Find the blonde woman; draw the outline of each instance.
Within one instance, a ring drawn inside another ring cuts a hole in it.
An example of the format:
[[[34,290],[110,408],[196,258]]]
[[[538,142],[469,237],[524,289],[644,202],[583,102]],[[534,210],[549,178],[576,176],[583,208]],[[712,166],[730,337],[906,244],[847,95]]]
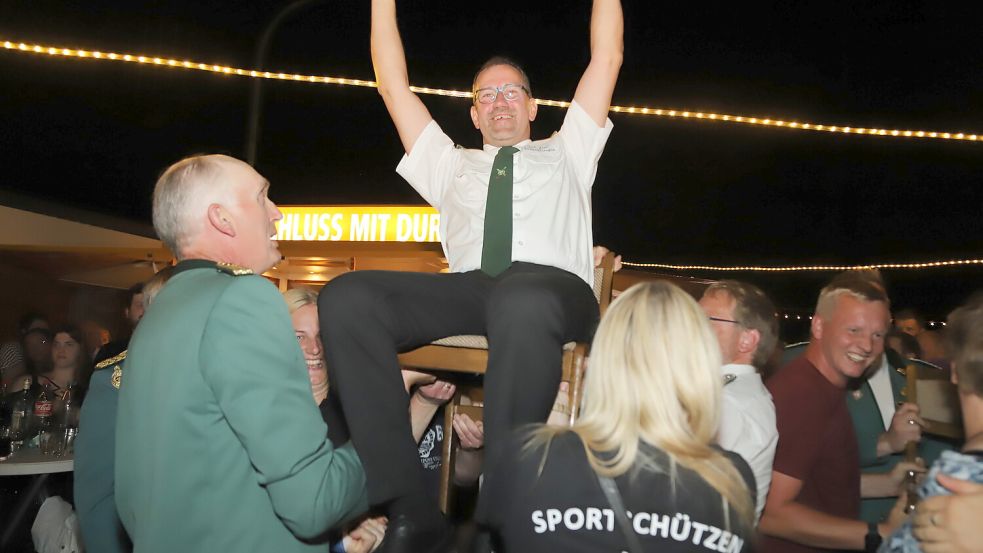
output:
[[[637,284],[614,300],[594,336],[581,419],[571,428],[540,427],[517,434],[506,459],[484,482],[482,517],[501,541],[499,551],[585,551],[704,551],[737,552],[749,550],[753,532],[754,478],[748,465],[737,455],[711,446],[717,430],[721,390],[720,353],[704,312],[687,293],[667,282]],[[602,480],[612,483],[614,490],[603,492]]]
[[[324,420],[327,424],[329,437],[336,446],[348,440],[343,421],[334,418],[333,414],[341,411],[329,407],[330,402],[337,400],[329,395],[328,378],[320,335],[317,307],[317,292],[304,286],[285,291],[283,296],[289,310],[294,331],[306,362],[314,400],[320,409]],[[369,553],[378,548],[385,533],[386,521],[384,517],[370,517],[362,520],[360,524],[342,537],[342,539],[332,544],[331,551],[342,553]]]
[[[304,287],[299,287],[288,290],[282,294],[288,306],[294,330],[305,359],[315,402],[322,407],[328,395],[328,379],[326,367],[324,362],[323,347],[320,336],[318,316],[316,304],[317,294],[314,290]]]
[[[324,349],[320,336],[318,313],[316,305],[317,293],[309,288],[300,287],[287,290],[283,295],[289,309],[295,333],[306,360],[314,398],[328,427],[329,436],[334,444],[347,442],[349,438],[338,398],[333,394],[329,394],[328,377],[324,360]],[[440,448],[438,443],[443,441],[442,426],[435,416],[440,407],[454,395],[455,388],[453,384],[438,380],[433,375],[403,370],[404,384],[410,396],[409,413],[414,439],[418,443],[421,462],[424,466],[429,489],[436,495],[439,490]],[[464,416],[455,421],[455,427],[461,435],[463,449],[456,468],[455,481],[461,485],[469,485],[477,480],[482,455],[483,435],[481,426]]]

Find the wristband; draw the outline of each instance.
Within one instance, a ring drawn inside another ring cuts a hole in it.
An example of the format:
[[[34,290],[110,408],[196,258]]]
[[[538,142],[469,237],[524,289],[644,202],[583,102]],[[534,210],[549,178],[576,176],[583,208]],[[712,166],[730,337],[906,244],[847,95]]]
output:
[[[876,553],[881,544],[883,539],[878,530],[878,525],[875,523],[868,523],[868,531],[865,537],[864,544],[864,550],[868,553]]]

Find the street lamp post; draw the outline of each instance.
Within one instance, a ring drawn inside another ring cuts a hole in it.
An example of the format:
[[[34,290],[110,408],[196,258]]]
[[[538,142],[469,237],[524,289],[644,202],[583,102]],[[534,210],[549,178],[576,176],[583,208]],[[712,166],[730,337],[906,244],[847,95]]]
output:
[[[269,47],[275,33],[282,22],[299,12],[311,6],[325,2],[327,0],[295,0],[278,12],[263,30],[254,53],[254,69],[261,72],[264,68]],[[255,167],[257,160],[257,149],[259,136],[263,78],[254,78],[250,92],[245,150],[246,162]]]

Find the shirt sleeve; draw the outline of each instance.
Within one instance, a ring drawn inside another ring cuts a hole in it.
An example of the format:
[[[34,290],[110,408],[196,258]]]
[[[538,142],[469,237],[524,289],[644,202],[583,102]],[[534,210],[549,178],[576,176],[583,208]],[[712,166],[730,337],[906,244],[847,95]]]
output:
[[[613,126],[610,118],[606,119],[604,127],[599,127],[575,100],[568,109],[558,135],[563,147],[567,163],[572,164],[579,185],[585,188],[592,187],[597,171],[597,165]]]
[[[202,344],[201,355],[202,375],[215,396],[223,415],[245,450],[256,472],[259,484],[267,490],[274,510],[285,525],[298,537],[311,538],[366,509],[365,475],[354,449],[350,445],[336,449],[326,437],[326,427],[313,400],[302,354],[290,330],[291,324],[286,306],[270,283],[259,277],[237,277],[225,290],[210,314]]]
[[[737,451],[740,445],[750,438],[744,430],[749,427],[749,423],[745,420],[746,416],[737,397],[724,391],[722,395],[722,407],[717,442],[724,450]]]
[[[456,149],[453,142],[441,129],[435,121],[431,120],[421,133],[414,144],[412,151],[404,155],[395,171],[404,178],[429,204],[438,209],[445,189],[453,177],[453,164]]]

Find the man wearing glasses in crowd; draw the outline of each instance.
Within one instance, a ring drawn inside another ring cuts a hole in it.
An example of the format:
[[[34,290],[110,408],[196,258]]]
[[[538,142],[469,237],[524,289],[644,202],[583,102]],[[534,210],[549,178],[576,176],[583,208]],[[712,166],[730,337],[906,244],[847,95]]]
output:
[[[775,453],[778,442],[775,408],[771,395],[765,387],[759,371],[767,362],[777,343],[778,327],[774,304],[762,290],[752,284],[733,280],[725,280],[709,285],[698,303],[707,314],[719,344],[723,365],[721,369],[724,380],[721,421],[716,440],[721,447],[741,455],[753,470],[756,482],[756,517],[760,517],[769,491]]]
[[[591,23],[591,60],[579,84],[560,131],[547,140],[531,141],[530,125],[538,112],[525,71],[512,61],[496,56],[483,65],[474,79],[471,118],[483,141],[482,150],[459,149],[441,130],[419,98],[411,90],[397,22],[395,0],[372,1],[371,49],[378,87],[406,152],[396,170],[440,213],[442,242],[452,273],[439,275],[362,271],[346,274],[327,285],[318,302],[332,384],[340,397],[353,442],[366,469],[370,503],[384,508],[390,520],[381,551],[443,551],[451,539],[449,528],[426,491],[407,415],[407,401],[395,353],[443,337],[462,334],[487,335],[490,347],[485,389],[486,470],[492,470],[509,430],[525,423],[546,421],[560,380],[562,343],[589,339],[599,314],[591,288],[593,278],[591,192],[598,161],[613,124],[606,117],[621,64],[623,48],[623,17],[619,0],[594,0]]]

